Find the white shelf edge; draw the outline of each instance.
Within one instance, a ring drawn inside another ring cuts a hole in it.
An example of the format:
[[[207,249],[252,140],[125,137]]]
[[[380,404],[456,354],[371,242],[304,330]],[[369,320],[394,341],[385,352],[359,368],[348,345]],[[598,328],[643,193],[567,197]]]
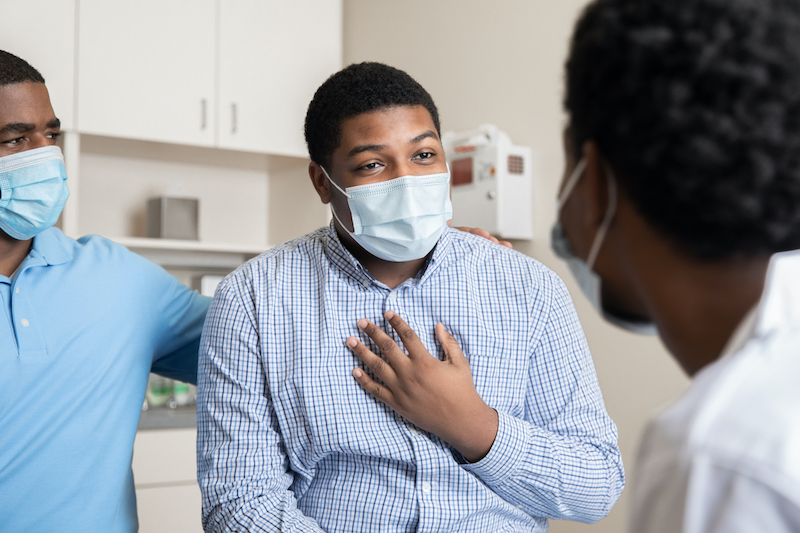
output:
[[[131,237],[112,237],[109,239],[130,249],[145,250],[163,250],[209,252],[216,253],[239,254],[258,255],[271,248],[271,245],[236,244],[234,243],[213,243],[201,241]]]

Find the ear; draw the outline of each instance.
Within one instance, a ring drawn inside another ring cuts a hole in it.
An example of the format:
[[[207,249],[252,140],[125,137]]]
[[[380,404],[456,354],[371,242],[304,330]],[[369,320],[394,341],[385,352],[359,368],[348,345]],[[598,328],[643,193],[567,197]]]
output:
[[[323,204],[328,204],[331,200],[331,196],[329,188],[329,183],[320,165],[312,161],[309,165],[308,169],[310,178],[314,187],[318,194]]]

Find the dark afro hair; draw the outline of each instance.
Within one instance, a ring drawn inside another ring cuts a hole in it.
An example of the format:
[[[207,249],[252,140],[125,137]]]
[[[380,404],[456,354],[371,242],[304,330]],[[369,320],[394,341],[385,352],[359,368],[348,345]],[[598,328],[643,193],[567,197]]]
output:
[[[330,76],[318,89],[309,105],[305,121],[305,137],[311,160],[327,168],[330,167],[332,154],[340,146],[342,134],[342,124],[344,120],[361,114],[398,106],[423,106],[428,110],[438,133],[440,134],[440,123],[437,109],[430,95],[423,87],[404,71],[377,62],[365,62],[358,64],[353,64]]]
[[[697,259],[714,261],[740,257],[766,256],[779,251],[800,248],[800,3],[796,0],[595,0],[586,8],[576,26],[567,63],[565,105],[570,121],[568,133],[575,149],[593,139],[617,172],[619,181],[643,217],[656,229]]]
[[[10,53],[0,50],[0,86],[8,85],[27,82],[40,83],[45,83],[45,80],[39,72],[24,60]]]

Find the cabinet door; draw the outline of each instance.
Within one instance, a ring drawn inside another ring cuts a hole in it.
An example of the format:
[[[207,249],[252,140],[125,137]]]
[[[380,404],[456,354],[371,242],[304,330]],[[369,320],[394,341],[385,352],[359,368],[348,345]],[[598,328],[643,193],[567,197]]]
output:
[[[173,429],[171,430],[139,431],[135,439],[132,463],[135,484],[140,533],[202,532],[201,519],[201,495],[196,478],[196,439],[197,433],[195,429]]]
[[[102,135],[195,145],[213,146],[215,139],[215,0],[139,0],[135,1],[81,0],[79,14],[79,68],[78,127],[80,132]]]
[[[75,0],[42,0],[35,2],[21,2],[17,0],[0,0],[0,49],[16,55],[29,63],[40,72],[45,79],[54,111],[61,121],[63,130],[74,130],[75,25]]]
[[[307,156],[303,132],[306,109],[317,87],[329,76],[342,67],[342,0],[244,0],[220,3],[219,126],[219,147],[302,157]]]

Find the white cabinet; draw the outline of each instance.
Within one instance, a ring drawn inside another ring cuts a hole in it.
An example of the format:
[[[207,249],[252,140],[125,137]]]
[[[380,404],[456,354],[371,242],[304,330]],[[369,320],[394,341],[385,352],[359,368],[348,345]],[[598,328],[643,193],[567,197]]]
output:
[[[245,0],[233,2],[223,0],[220,4],[219,61],[219,134],[218,143],[219,147],[304,157],[307,153],[304,141],[303,128],[306,109],[317,87],[329,76],[342,67],[342,9],[340,0]]]
[[[196,429],[180,429],[176,430],[138,431],[135,443],[132,463],[137,501],[137,508],[140,524],[139,533],[202,532],[201,517],[201,495],[196,478]]]
[[[106,0],[81,0],[79,18],[79,130],[84,133],[192,145],[207,146],[299,157],[307,156],[302,131],[306,108],[316,88],[330,75],[342,67],[342,0],[141,0],[137,2],[110,2]]]
[[[139,0],[135,1],[81,0],[79,14],[78,75],[78,129],[82,133],[213,147],[215,140],[215,56],[216,0]]]
[[[29,63],[43,74],[50,93],[51,102],[64,130],[71,130],[75,129],[74,109],[75,83],[75,0],[39,0],[35,2],[21,2],[17,0],[0,0],[0,49],[16,55]]]

